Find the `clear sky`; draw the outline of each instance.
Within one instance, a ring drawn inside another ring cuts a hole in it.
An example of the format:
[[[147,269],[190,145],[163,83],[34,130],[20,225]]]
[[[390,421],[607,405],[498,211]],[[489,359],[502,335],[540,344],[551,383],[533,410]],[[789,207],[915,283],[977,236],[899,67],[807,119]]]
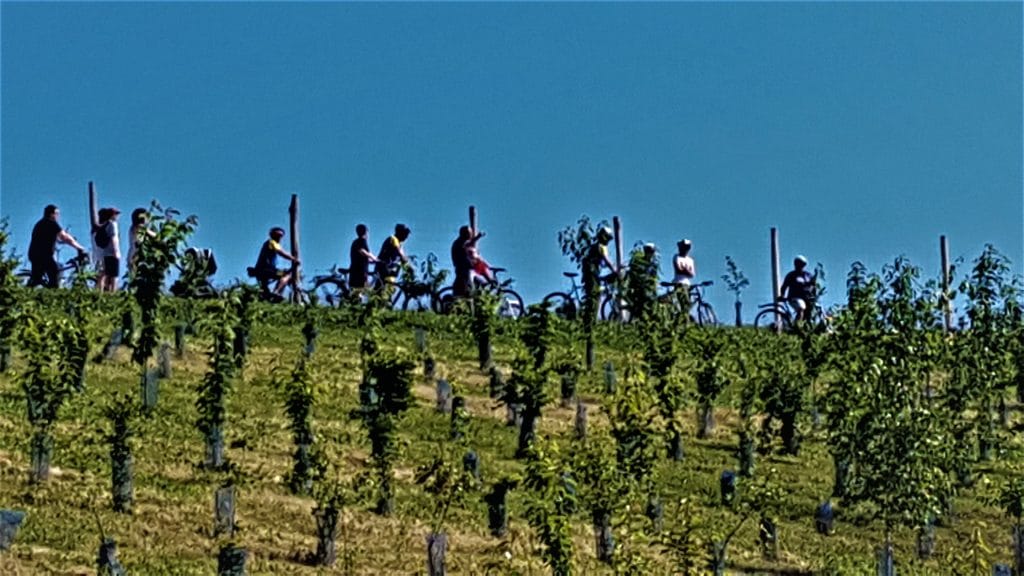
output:
[[[95,180],[102,205],[116,205],[127,213],[154,198],[200,218],[193,244],[216,249],[220,282],[244,275],[271,225],[287,225],[287,204],[293,192],[301,197],[303,257],[309,274],[345,263],[355,224],[368,223],[375,249],[397,221],[413,228],[406,250],[419,256],[434,251],[448,264],[447,250],[471,203],[479,207],[483,253],[493,264],[509,268],[527,301],[565,285],[559,272],[571,269],[557,247],[556,231],[582,215],[623,220],[627,245],[652,240],[668,255],[680,237],[692,238],[699,277],[716,280],[711,299],[724,317],[731,298],[720,278],[730,254],[751,279],[746,308],[770,299],[769,228],[780,228],[784,268],[797,252],[825,265],[832,297],[841,296],[850,262],[862,260],[874,270],[900,253],[937,275],[939,234],[949,235],[952,255],[974,257],[991,242],[1012,259],[1017,274],[1024,259],[1024,177],[1022,173],[1022,3],[679,3],[627,4],[57,3],[0,2],[2,64],[0,213],[9,219],[18,249],[24,254],[30,229],[47,203],[61,205],[64,224],[80,237],[87,232],[86,182]]]

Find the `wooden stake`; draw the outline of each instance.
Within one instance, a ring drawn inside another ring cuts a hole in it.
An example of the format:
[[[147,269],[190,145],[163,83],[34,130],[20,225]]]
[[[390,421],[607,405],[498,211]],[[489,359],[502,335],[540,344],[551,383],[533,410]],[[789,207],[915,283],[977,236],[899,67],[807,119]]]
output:
[[[623,245],[621,221],[618,216],[613,216],[613,229],[615,242],[616,262],[616,269],[620,271],[623,267]]]
[[[942,287],[944,296],[949,294],[950,275],[949,252],[947,237],[944,235],[940,235],[940,251],[942,275]],[[944,323],[945,331],[948,332],[952,329],[952,309],[951,304],[948,300],[944,299],[943,303]]]
[[[478,228],[477,212],[476,207],[471,205],[469,208],[469,225],[471,230],[471,234],[475,236],[477,232]]]
[[[289,210],[290,222],[290,236],[291,254],[297,261],[299,258],[299,202],[297,194],[292,194]],[[300,266],[294,262],[292,264],[292,300],[295,304],[300,302]]]
[[[90,232],[99,225],[98,216],[97,201],[94,183],[90,180],[88,183],[89,209],[90,219]]]
[[[780,265],[778,229],[773,226],[770,231],[771,266],[772,278],[772,297],[774,301],[781,296]],[[781,327],[781,318],[776,310],[775,317],[775,324],[778,331]]]

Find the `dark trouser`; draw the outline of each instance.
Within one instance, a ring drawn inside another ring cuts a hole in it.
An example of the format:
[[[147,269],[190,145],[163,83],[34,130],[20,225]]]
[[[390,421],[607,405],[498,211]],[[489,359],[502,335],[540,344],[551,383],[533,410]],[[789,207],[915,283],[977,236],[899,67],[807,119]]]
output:
[[[31,260],[31,274],[28,286],[31,287],[42,285],[49,288],[57,288],[59,281],[59,268],[57,262],[52,258],[44,260]],[[43,280],[45,275],[46,281]]]
[[[468,297],[471,291],[470,273],[469,269],[464,271],[456,271],[455,279],[453,285],[453,294],[458,297]]]
[[[349,276],[349,287],[352,289],[357,289],[366,288],[368,281],[368,272],[354,272],[350,271]]]

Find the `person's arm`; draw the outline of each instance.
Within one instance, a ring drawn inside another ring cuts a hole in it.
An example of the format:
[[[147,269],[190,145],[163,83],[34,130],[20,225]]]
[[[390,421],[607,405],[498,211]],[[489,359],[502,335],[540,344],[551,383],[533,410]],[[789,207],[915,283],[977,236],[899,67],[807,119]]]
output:
[[[680,267],[682,272],[687,275],[691,278],[695,278],[696,275],[695,270],[695,261],[691,258],[683,258],[680,263]]]
[[[792,274],[790,273],[786,275],[786,276],[782,285],[780,289],[780,294],[778,295],[780,299],[787,299],[787,293],[791,287],[792,279]]]
[[[404,251],[404,246],[399,242],[397,246],[397,251],[400,258],[403,264],[408,264],[409,260]]]
[[[367,258],[370,263],[376,263],[378,259],[373,253],[368,250],[364,248],[360,248],[359,253],[366,258]]]
[[[57,237],[58,241],[76,248],[77,251],[81,253],[85,253],[86,249],[80,244],[77,241],[72,235],[65,230],[61,230]]]
[[[281,247],[277,246],[276,250],[277,254],[292,262],[296,264],[302,264],[297,258],[293,257],[290,253],[286,251]]]

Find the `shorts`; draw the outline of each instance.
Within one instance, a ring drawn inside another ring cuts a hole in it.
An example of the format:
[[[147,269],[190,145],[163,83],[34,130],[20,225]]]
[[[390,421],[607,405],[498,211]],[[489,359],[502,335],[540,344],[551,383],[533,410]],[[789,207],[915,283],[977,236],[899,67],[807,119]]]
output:
[[[104,256],[102,264],[102,275],[109,278],[116,278],[120,276],[120,258],[109,256]]]

